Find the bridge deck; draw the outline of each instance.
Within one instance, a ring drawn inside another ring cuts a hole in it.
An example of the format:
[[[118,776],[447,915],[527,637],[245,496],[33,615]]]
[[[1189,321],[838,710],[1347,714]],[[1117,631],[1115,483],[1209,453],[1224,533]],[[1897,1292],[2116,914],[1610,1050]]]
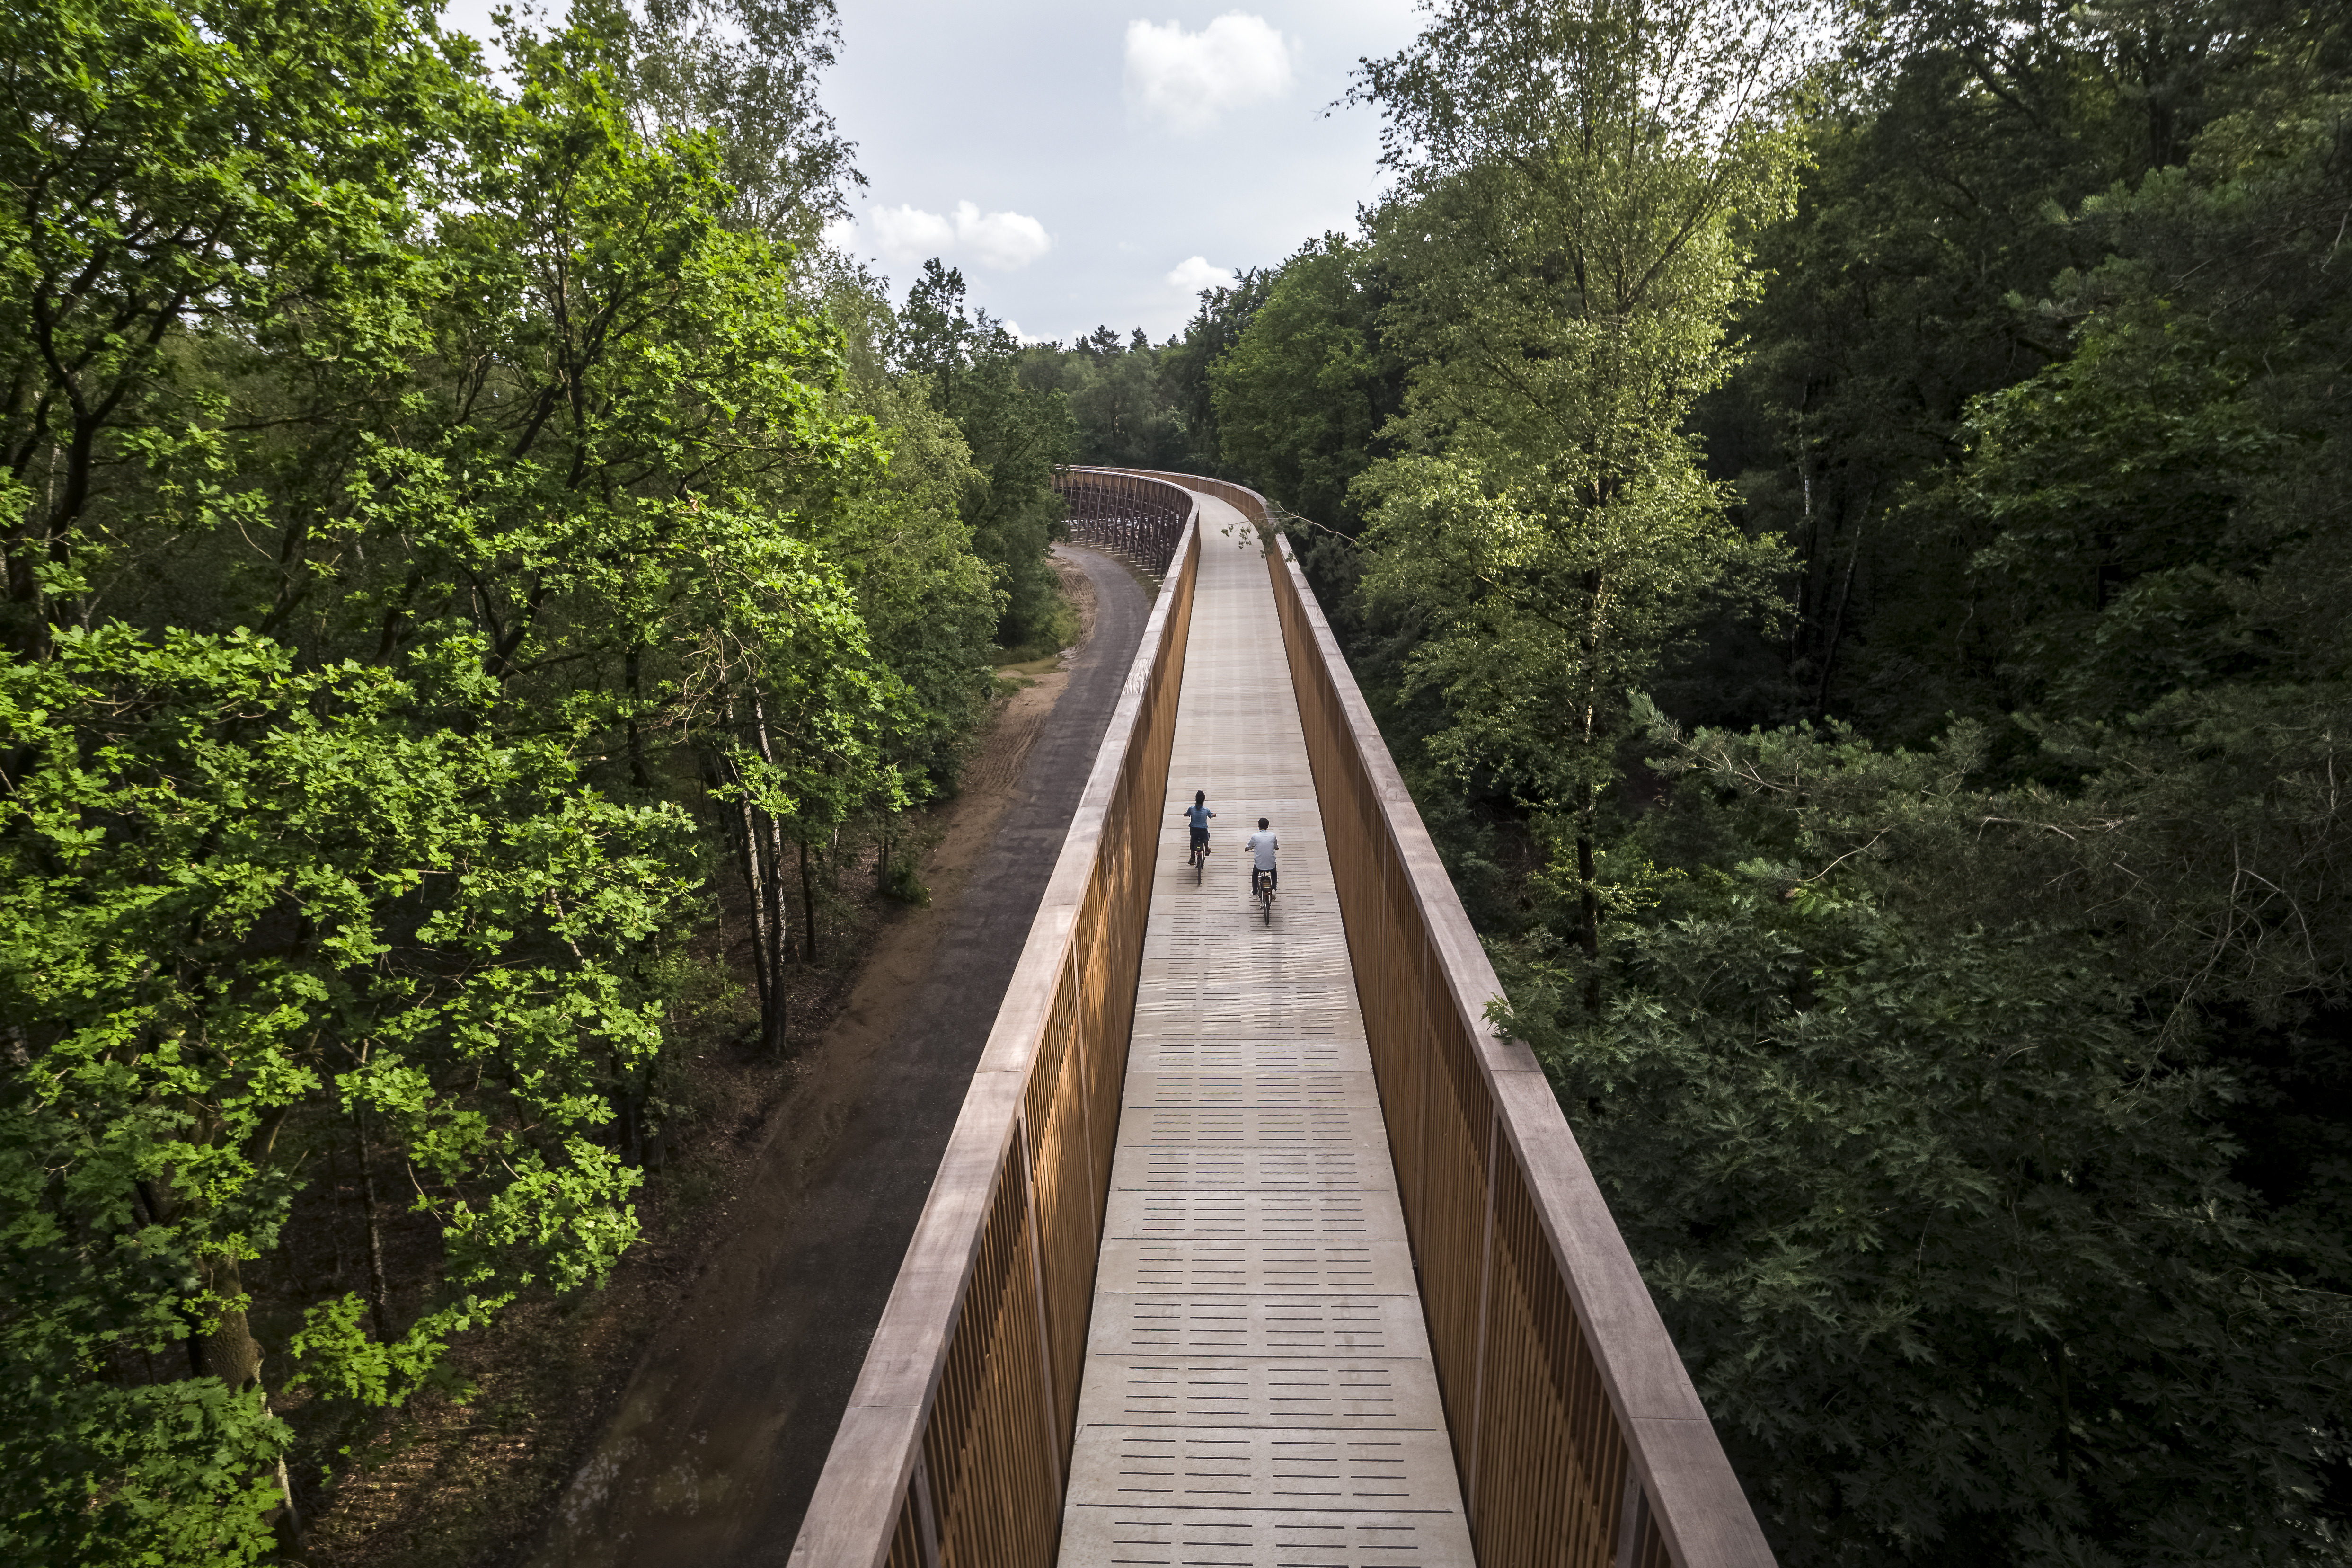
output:
[[[1303,1568],[1468,1568],[1471,1551],[1306,751],[1265,566],[1253,531],[1226,502],[1200,497],[1202,546],[1066,1504],[1060,1561],[1067,1568],[1116,1564],[1297,1564]],[[1248,896],[1244,841],[1262,816],[1281,837],[1281,886],[1269,930]],[[1195,887],[1180,813],[1201,788],[1218,815],[1209,871]]]

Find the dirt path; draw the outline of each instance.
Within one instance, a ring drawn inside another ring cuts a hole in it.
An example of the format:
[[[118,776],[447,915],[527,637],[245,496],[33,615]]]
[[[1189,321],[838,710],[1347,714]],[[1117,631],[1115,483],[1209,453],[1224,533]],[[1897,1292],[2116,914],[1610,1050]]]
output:
[[[637,1366],[613,1422],[567,1490],[531,1562],[536,1568],[655,1568],[658,1565],[782,1563],[790,1548],[1102,734],[1150,608],[1134,577],[1117,561],[1066,546],[1056,552],[1091,625],[1074,658],[1010,700],[925,870],[933,905],[885,928],[843,1015],[803,1060],[803,1074],[775,1117],[751,1177],[731,1201],[740,1232],[714,1250]]]

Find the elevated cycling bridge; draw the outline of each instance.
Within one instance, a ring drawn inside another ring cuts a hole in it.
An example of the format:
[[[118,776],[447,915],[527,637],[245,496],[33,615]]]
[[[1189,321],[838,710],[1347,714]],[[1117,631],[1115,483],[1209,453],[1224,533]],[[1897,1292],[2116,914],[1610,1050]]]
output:
[[[1483,1021],[1498,986],[1287,544],[1270,531],[1263,498],[1222,481],[1129,470],[1073,469],[1062,479],[1076,535],[1163,574],[1159,600],[792,1554],[805,1568],[1087,1568],[1114,1564],[1764,1566],[1770,1553],[1537,1062]],[[1282,888],[1268,926],[1251,900],[1241,841],[1262,816],[1281,837]],[[1199,788],[1217,812],[1217,853],[1196,883],[1181,812]]]

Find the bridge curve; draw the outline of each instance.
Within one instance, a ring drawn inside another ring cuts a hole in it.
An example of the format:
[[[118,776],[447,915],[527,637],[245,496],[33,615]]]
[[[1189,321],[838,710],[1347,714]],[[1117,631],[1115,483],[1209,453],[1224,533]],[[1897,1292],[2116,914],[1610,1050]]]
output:
[[[1085,1568],[1114,1563],[1764,1566],[1771,1555],[1537,1062],[1482,1021],[1499,988],[1297,565],[1255,491],[1202,477],[1097,468],[1065,477],[1076,520],[1135,548],[1169,547],[1160,598],[792,1555],[808,1568]],[[1263,815],[1283,834],[1285,885],[1272,930],[1250,930],[1238,827]],[[1201,787],[1225,816],[1207,885],[1193,887],[1175,813]]]

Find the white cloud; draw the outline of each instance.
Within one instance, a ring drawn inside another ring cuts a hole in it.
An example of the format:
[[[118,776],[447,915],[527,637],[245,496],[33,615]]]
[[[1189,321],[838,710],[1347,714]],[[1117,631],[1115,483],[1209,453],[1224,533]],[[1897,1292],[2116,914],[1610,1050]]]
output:
[[[876,206],[869,208],[866,221],[877,247],[893,261],[908,261],[943,254],[954,246],[954,228],[946,217],[908,205],[896,207]]]
[[[1291,47],[1263,17],[1234,12],[1217,17],[1198,33],[1186,33],[1180,23],[1129,22],[1126,37],[1125,89],[1129,103],[1182,135],[1210,131],[1227,110],[1281,96],[1293,83]]]
[[[1215,267],[1200,255],[1194,255],[1180,263],[1166,275],[1166,282],[1190,294],[1195,294],[1204,289],[1233,286],[1237,279],[1230,269]]]
[[[996,212],[982,215],[973,203],[959,202],[955,215],[956,237],[961,249],[982,266],[1001,270],[1015,270],[1043,257],[1051,247],[1053,242],[1041,223],[1034,217],[1013,212]]]
[[[879,253],[895,263],[910,264],[933,256],[966,259],[993,270],[1013,270],[1026,266],[1046,254],[1054,242],[1040,221],[1032,216],[1009,211],[982,214],[973,202],[959,201],[951,216],[943,216],[909,205],[869,207],[863,226]]]

